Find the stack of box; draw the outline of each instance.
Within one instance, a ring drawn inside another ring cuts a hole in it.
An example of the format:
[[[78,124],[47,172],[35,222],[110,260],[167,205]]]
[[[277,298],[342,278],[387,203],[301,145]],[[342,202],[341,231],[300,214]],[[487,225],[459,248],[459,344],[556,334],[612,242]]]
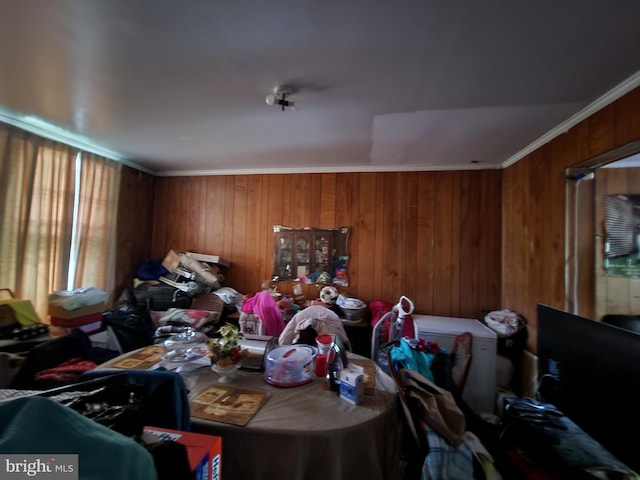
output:
[[[69,328],[77,327],[97,322],[101,322],[103,312],[106,308],[106,302],[100,302],[94,305],[82,306],[73,310],[68,310],[62,307],[49,304],[48,313],[50,317],[50,324],[54,326]]]
[[[210,289],[216,290],[221,288],[221,283],[224,279],[224,275],[220,272],[220,266],[229,267],[230,262],[216,255],[212,255],[189,252],[177,252],[170,250],[162,262],[162,266],[170,273],[160,276],[158,280],[177,289],[194,296]]]
[[[48,314],[50,317],[50,323],[52,326],[65,328],[73,328],[94,323],[99,325],[102,320],[102,313],[106,308],[106,304],[108,297],[107,293],[94,287],[85,287],[72,290],[65,290],[55,291],[49,294],[49,301]]]

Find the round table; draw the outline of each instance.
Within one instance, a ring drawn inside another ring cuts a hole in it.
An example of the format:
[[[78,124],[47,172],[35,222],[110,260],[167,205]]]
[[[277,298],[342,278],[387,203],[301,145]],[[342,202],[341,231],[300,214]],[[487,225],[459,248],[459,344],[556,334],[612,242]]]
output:
[[[269,396],[268,400],[245,426],[240,426],[207,420],[192,416],[192,432],[222,436],[222,478],[255,480],[266,479],[307,480],[354,479],[365,478],[372,480],[393,478],[396,473],[401,423],[397,407],[397,392],[393,380],[365,357],[349,354],[350,361],[367,366],[375,381],[368,380],[369,391],[358,405],[352,405],[327,388],[324,379],[316,379],[309,383],[291,388],[279,388],[266,383],[261,372],[239,370],[233,382],[223,384],[245,389],[265,391]],[[181,373],[192,399],[218,381],[218,374],[205,367],[186,373]]]

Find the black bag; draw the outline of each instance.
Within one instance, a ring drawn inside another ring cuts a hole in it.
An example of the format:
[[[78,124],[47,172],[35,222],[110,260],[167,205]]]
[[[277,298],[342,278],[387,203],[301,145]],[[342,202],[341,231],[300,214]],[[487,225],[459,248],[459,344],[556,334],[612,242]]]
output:
[[[186,309],[190,308],[193,298],[186,293],[169,285],[159,284],[161,285],[155,285],[143,283],[130,291],[135,299],[137,305],[149,310],[158,311],[165,311],[171,308],[181,308]]]
[[[142,435],[144,424],[144,393],[141,386],[133,384],[115,383],[106,385],[87,392],[74,392],[66,399],[58,400],[63,404],[90,419],[124,435],[131,437],[138,437]]]
[[[124,309],[112,309],[103,312],[102,327],[110,329],[117,339],[123,354],[124,353],[138,349],[153,343],[154,330],[150,319],[145,315],[138,313],[134,310]]]

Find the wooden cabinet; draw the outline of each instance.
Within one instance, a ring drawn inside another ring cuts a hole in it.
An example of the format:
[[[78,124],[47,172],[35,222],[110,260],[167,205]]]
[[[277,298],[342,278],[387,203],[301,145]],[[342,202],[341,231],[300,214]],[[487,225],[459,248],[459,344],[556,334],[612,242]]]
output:
[[[274,271],[272,280],[275,282],[295,280],[304,277],[315,283],[334,283],[337,278],[346,278],[346,239],[349,230],[335,229],[309,228],[296,229],[287,227],[277,226],[274,229]],[[344,240],[339,236],[345,236]]]

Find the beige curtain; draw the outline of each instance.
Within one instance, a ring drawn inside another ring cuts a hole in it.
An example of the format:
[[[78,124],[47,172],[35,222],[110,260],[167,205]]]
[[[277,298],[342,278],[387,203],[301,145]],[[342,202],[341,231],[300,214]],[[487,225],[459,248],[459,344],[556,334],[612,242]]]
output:
[[[48,294],[55,288],[66,285],[73,214],[75,149],[30,134],[11,127],[0,127],[0,221],[2,232],[0,239],[0,287],[12,289],[17,297],[31,300],[42,321],[46,320]]]
[[[94,286],[111,293],[114,282],[114,245],[120,166],[117,162],[82,152],[78,211],[76,215],[76,235],[73,239],[75,182],[78,150],[0,123],[0,288],[10,288],[18,298],[30,299],[42,321],[47,321],[48,296],[52,291],[66,289],[71,278],[74,287]]]
[[[89,153],[82,153],[82,161],[79,200],[77,246],[77,266],[75,272],[74,288],[93,286],[112,294],[115,284],[115,258],[116,252],[114,239],[116,238],[118,197],[121,165],[117,162]]]

